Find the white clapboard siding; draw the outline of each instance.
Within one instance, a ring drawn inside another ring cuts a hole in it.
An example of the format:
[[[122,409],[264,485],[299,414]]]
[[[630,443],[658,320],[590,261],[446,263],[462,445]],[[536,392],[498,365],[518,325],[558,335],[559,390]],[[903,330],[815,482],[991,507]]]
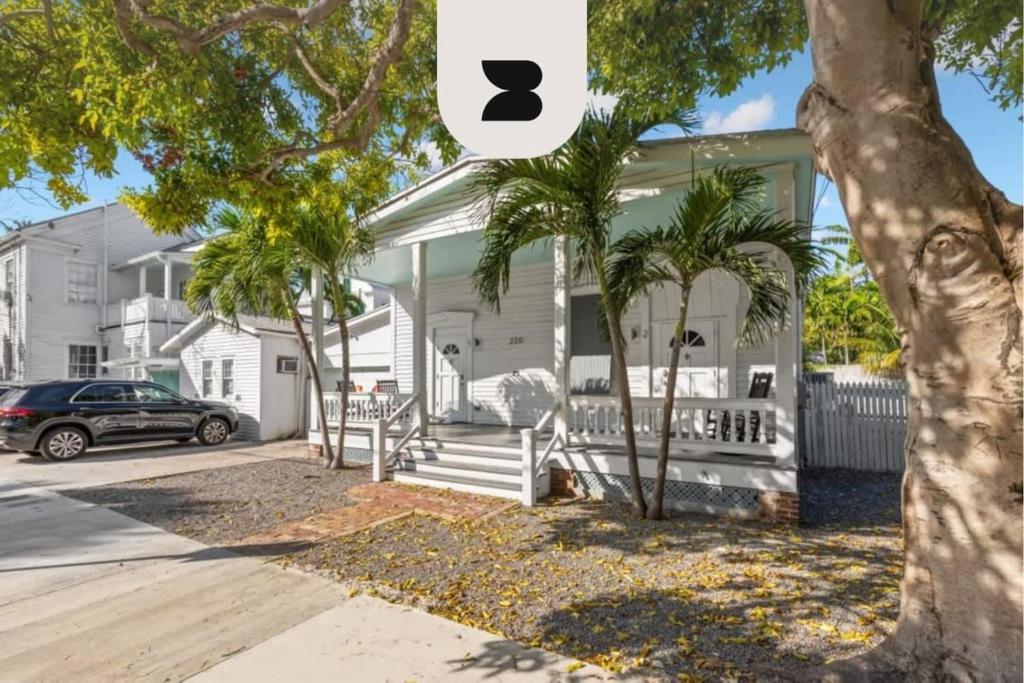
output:
[[[837,383],[829,381],[805,381],[803,389],[802,413],[800,420],[804,432],[802,462],[804,467],[841,468],[886,472],[901,472],[904,468],[904,443],[906,431],[906,385],[902,382]]]
[[[445,311],[476,311],[472,334],[480,343],[473,348],[473,373],[467,391],[474,422],[485,424],[518,425],[533,424],[550,406],[553,400],[553,326],[554,304],[552,263],[514,268],[510,294],[502,300],[500,316],[482,306],[466,277],[429,280],[427,287],[428,315]],[[396,291],[395,375],[401,392],[412,392],[412,353],[411,287],[401,286]],[[521,339],[521,343],[511,344],[510,337]],[[428,354],[432,352],[432,345],[428,344]]]
[[[243,439],[260,440],[261,400],[261,370],[260,365],[261,357],[260,338],[240,330],[236,331],[217,323],[192,343],[185,346],[181,353],[180,377],[182,393],[188,397],[222,401],[236,407],[239,412],[240,423],[238,437]],[[222,361],[226,357],[234,360],[234,392],[226,397],[222,392]],[[202,396],[202,360],[213,360],[213,386],[210,395]]]

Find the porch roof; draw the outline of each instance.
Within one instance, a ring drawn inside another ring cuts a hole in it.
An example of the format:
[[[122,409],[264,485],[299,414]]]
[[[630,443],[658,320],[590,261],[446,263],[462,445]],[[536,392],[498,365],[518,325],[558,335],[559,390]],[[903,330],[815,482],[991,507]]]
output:
[[[771,170],[791,168],[795,178],[794,208],[796,217],[809,222],[814,174],[809,137],[797,129],[784,129],[759,132],[643,141],[639,156],[627,165],[620,187],[621,214],[614,220],[613,233],[616,237],[630,229],[664,223],[688,187],[692,168],[698,171],[723,163],[740,164]],[[412,259],[408,244],[426,241],[432,242],[427,252],[427,276],[433,279],[471,274],[480,258],[483,223],[476,209],[476,197],[472,189],[472,175],[485,159],[467,157],[392,198],[371,215],[370,224],[377,236],[377,250],[373,262],[359,268],[352,276],[391,287],[411,282]],[[512,265],[524,266],[553,260],[552,244],[542,243],[517,252]],[[769,195],[773,191],[769,175]]]

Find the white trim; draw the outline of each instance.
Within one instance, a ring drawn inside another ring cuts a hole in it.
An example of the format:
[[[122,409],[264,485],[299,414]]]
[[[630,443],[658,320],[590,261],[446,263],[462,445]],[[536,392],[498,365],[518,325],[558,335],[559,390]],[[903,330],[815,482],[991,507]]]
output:
[[[390,304],[378,308],[347,320],[347,324],[350,331],[367,325],[389,315],[392,309]],[[339,335],[340,331],[340,326],[336,325],[324,333],[325,340],[330,337]]]
[[[726,461],[727,456],[701,458],[696,454],[693,459],[670,457],[668,464],[667,479],[673,481],[686,481],[704,484],[731,486],[774,491],[797,492],[797,469],[781,467],[777,464],[753,462],[742,457],[734,457],[732,462]],[[551,456],[551,464],[565,469],[606,474],[629,475],[628,460],[624,454],[604,452],[597,450],[555,450]],[[640,476],[653,478],[656,474],[657,457],[639,457]]]
[[[256,337],[267,335],[294,337],[294,331],[285,329],[275,330],[259,327],[262,321],[268,323],[277,323],[284,327],[285,323],[271,319],[263,319],[247,317],[240,317],[237,328],[233,328],[226,320],[218,316],[208,316],[204,315],[193,320],[162,344],[158,350],[162,353],[179,351],[191,342],[192,338],[205,333],[209,327],[216,325],[223,325],[228,328]]]

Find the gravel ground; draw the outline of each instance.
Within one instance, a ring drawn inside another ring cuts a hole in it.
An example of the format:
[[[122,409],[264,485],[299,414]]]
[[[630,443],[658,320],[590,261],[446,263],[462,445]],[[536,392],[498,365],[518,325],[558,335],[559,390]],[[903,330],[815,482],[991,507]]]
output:
[[[414,516],[295,554],[284,561],[315,569],[352,586],[398,602],[414,604],[445,617],[619,671],[686,680],[731,680],[798,672],[807,667],[865,651],[880,641],[897,616],[902,555],[899,527],[890,521],[869,525],[827,517],[831,525],[790,528],[697,515],[681,515],[661,524],[634,520],[620,504],[572,502],[512,511],[471,525]]]
[[[888,524],[899,525],[901,520],[901,491],[902,473],[879,473],[837,469],[831,470],[818,469],[800,471],[801,517],[803,523],[809,526],[824,526],[876,524]]]
[[[370,467],[364,466],[350,467],[340,471],[325,471],[316,459],[279,459],[72,491],[64,494],[78,499],[105,506],[142,521],[211,545],[237,540],[286,522],[302,520],[319,512],[355,504],[344,496],[347,488],[370,481]]]

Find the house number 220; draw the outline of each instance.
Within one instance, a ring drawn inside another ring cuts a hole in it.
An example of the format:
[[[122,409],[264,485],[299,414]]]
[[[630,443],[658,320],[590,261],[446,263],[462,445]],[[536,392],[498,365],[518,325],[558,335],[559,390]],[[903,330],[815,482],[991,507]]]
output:
[[[509,345],[518,345],[523,344],[525,340],[524,337],[519,336],[509,337]]]

